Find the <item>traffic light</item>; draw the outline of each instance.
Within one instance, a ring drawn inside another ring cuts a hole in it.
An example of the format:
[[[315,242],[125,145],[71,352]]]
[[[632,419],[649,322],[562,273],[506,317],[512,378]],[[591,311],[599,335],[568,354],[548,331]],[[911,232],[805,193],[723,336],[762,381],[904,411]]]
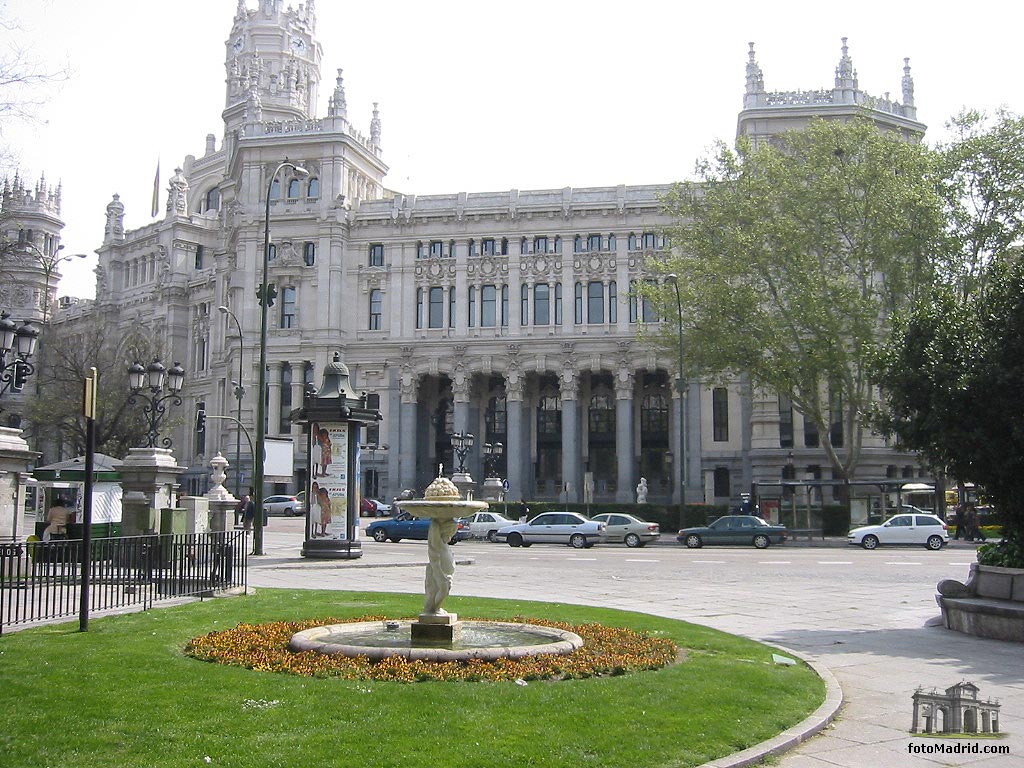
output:
[[[22,392],[26,384],[28,377],[31,372],[31,368],[25,363],[21,361],[15,361],[13,369],[11,388],[12,392]]]
[[[276,286],[273,284],[269,284],[266,288],[267,307],[272,307],[274,304],[278,294]],[[264,287],[262,284],[257,287],[256,292],[258,302],[262,307],[264,300]]]
[[[202,433],[205,431],[206,415],[204,408],[198,408],[196,412],[196,433]]]

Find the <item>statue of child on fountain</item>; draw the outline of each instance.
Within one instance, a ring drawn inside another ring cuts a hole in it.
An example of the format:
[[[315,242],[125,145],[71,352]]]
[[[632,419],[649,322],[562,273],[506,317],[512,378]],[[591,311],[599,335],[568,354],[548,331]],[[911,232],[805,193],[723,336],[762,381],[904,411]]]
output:
[[[424,614],[445,615],[442,604],[450,592],[455,569],[455,562],[449,543],[456,533],[458,524],[456,519],[436,517],[432,520],[428,533],[428,565],[426,570]],[[452,481],[444,477],[437,477],[426,490],[423,498],[428,501],[457,501],[462,499],[458,489]]]

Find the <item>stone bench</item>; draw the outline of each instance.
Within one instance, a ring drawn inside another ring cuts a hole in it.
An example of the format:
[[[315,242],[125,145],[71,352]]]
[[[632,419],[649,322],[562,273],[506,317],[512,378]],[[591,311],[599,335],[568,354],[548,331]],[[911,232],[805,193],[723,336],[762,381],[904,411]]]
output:
[[[968,582],[964,584],[950,579],[939,582],[936,600],[941,610],[943,622],[946,628],[972,635],[1010,641],[1024,642],[1024,570],[981,565],[973,562]]]

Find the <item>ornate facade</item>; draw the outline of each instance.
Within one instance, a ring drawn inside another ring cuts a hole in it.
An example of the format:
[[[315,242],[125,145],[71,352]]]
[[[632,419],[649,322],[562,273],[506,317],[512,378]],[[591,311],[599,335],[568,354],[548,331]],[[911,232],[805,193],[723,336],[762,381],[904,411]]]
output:
[[[359,388],[378,401],[385,420],[363,438],[364,493],[389,499],[407,487],[422,491],[441,465],[452,467],[451,432],[460,430],[477,436],[466,468],[482,480],[482,443],[503,443],[498,473],[509,481],[509,498],[632,501],[639,480],[646,477],[650,501],[679,500],[683,476],[687,501],[729,502],[758,479],[779,479],[789,456],[819,477],[825,461],[812,431],[773,393],[752,393],[741,379],[725,387],[690,381],[679,395],[674,360],[660,357],[636,339],[641,326],[660,321],[632,288],[649,277],[644,265],[664,255],[662,185],[411,196],[386,188],[381,115],[375,104],[366,134],[350,123],[342,71],[337,72],[324,117],[316,117],[321,61],[314,0],[285,11],[280,0],[262,0],[254,11],[240,0],[225,47],[226,97],[221,140],[210,134],[203,155],[187,157],[170,181],[162,220],[125,232],[123,203],[115,195],[107,206],[95,301],[68,303],[57,320],[69,332],[91,321],[152,334],[187,369],[186,408],[229,417],[236,413],[232,381],[243,370],[242,422],[253,424],[261,311],[256,299],[264,247],[265,205],[270,209],[270,281],[278,290],[268,329],[268,436],[296,436],[296,476],[267,492],[303,488],[306,460],[302,442],[287,416],[338,349]],[[807,101],[767,92],[751,46],[739,133],[764,137],[799,124],[811,114],[853,115],[852,107],[873,106],[879,123],[919,139],[925,127],[915,122],[909,66],[904,73],[904,103],[872,102],[860,89],[844,42],[835,88]],[[190,466],[187,492],[203,492],[208,459],[218,450],[250,480],[251,459],[235,453],[235,430],[230,421],[207,421],[207,433],[196,435],[188,418],[173,437],[179,463]],[[864,475],[915,472],[912,460],[876,440],[864,448]],[[285,157],[310,172],[270,177]],[[229,315],[218,307],[230,309],[241,325],[241,340]]]

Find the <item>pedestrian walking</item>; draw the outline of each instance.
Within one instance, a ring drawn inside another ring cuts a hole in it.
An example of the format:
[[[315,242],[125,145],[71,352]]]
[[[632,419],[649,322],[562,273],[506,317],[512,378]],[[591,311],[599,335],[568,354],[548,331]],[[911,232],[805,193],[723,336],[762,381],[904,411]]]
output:
[[[954,520],[955,532],[953,538],[959,540],[963,534],[966,541],[966,533],[964,530],[964,504],[959,504],[955,507]]]
[[[252,530],[253,523],[255,516],[255,505],[249,494],[244,495],[240,505],[242,509],[242,521],[243,529],[248,532]]]

